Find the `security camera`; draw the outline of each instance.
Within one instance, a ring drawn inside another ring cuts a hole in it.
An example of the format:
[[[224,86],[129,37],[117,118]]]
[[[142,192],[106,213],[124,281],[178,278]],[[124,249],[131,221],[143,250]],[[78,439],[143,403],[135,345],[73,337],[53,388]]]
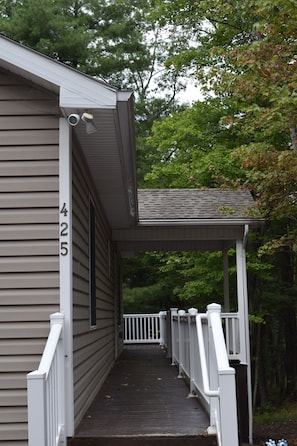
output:
[[[71,126],[75,126],[79,123],[80,119],[80,116],[77,114],[70,114],[68,117],[68,122]]]

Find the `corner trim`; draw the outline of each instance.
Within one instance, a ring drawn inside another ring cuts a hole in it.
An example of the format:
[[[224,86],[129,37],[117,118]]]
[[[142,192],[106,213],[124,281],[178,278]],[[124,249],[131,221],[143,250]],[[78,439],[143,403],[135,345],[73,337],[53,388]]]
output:
[[[74,398],[73,375],[73,272],[72,233],[72,147],[71,130],[65,118],[60,118],[59,123],[59,247],[60,269],[60,312],[64,314],[65,318],[65,328],[64,332],[65,340],[65,376],[66,380],[65,391],[65,402],[66,412],[65,433],[66,437],[71,437],[74,433]]]

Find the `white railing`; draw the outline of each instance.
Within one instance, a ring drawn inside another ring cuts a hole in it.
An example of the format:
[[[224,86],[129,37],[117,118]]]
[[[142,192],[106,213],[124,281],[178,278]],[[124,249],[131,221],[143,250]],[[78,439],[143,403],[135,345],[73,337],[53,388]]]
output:
[[[124,344],[151,343],[161,343],[161,331],[160,316],[158,312],[153,314],[126,314],[123,316],[124,320]],[[162,324],[162,328],[164,331],[164,324]],[[164,332],[162,334],[164,337]]]
[[[221,313],[221,317],[222,321],[226,344],[227,352],[229,360],[234,360],[241,361],[240,338],[239,321],[239,317],[237,313]]]
[[[229,351],[232,358],[239,358],[240,352],[236,353],[234,347],[238,347],[238,342],[235,342],[236,328],[238,320],[237,315],[226,315],[222,318],[220,305],[212,304],[207,307],[207,313],[197,314],[197,310],[191,308],[188,313],[182,310],[172,312],[171,318],[172,344],[172,362],[178,365],[180,376],[185,376],[189,379],[190,393],[199,395],[200,400],[208,412],[210,417],[209,434],[217,434],[218,446],[238,446],[238,436],[235,370],[229,366],[228,352]],[[228,336],[227,350],[225,339],[226,332]],[[225,336],[223,329],[225,324]]]
[[[161,311],[159,312],[160,328],[160,345],[166,348],[168,348],[168,335],[167,331],[168,331],[167,311]]]
[[[51,326],[49,336],[39,365],[38,370],[32,372],[27,375],[28,399],[28,422],[29,446],[58,446],[66,443],[65,434],[65,386],[64,363],[64,348],[63,337],[64,315],[60,313],[51,314]]]

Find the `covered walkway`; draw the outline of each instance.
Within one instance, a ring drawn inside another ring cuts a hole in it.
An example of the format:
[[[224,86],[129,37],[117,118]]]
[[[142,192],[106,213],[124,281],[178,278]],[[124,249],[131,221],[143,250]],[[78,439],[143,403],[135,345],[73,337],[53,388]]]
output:
[[[188,398],[189,390],[183,379],[179,379],[177,368],[171,365],[170,359],[166,358],[166,352],[156,345],[134,345],[125,346],[124,350],[100,392],[77,429],[74,439],[97,439],[96,445],[99,439],[122,438],[122,444],[125,437],[146,437],[181,438],[194,437],[203,441],[198,444],[206,444],[203,440],[212,440],[208,444],[216,444],[214,437],[206,439],[209,419],[201,407],[197,398]]]

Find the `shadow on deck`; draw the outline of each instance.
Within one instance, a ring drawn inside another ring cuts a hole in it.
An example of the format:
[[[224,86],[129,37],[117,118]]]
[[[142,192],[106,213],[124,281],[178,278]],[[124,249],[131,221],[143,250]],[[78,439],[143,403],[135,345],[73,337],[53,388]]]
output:
[[[196,398],[188,398],[188,388],[183,380],[177,378],[177,370],[166,357],[166,353],[159,346],[151,345],[139,345],[137,346],[126,346],[123,352],[99,393],[75,433],[75,437],[69,441],[69,446],[119,446],[158,445],[167,446],[172,445],[193,446],[216,445],[215,437],[208,436],[206,430],[210,421]]]

